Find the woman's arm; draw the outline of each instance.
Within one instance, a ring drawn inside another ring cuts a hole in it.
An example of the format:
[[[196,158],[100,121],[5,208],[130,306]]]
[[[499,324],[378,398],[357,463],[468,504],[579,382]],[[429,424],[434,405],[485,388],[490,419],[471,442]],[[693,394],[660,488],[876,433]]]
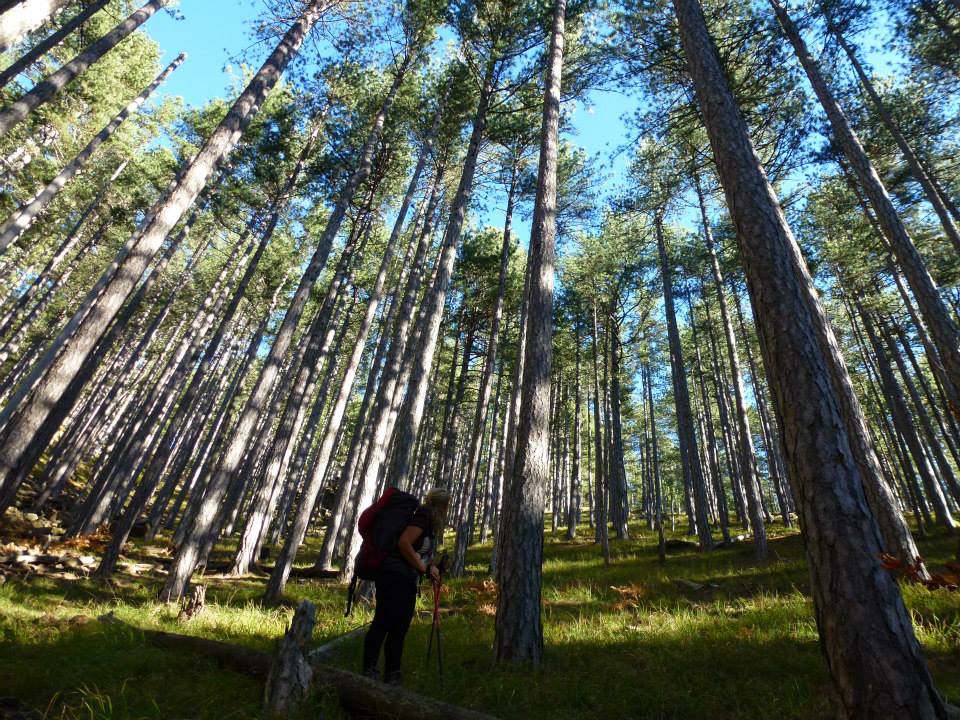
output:
[[[401,535],[397,543],[400,553],[408,563],[420,573],[425,574],[427,570],[425,565],[416,552],[413,547],[413,543],[417,541],[423,533],[423,529],[415,526],[408,526]]]

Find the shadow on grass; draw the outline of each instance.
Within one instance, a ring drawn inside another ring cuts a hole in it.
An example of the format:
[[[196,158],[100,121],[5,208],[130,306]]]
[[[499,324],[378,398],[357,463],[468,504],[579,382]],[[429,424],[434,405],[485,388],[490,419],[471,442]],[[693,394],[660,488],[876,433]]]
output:
[[[443,601],[444,680],[440,686],[435,666],[425,666],[430,611],[426,597],[408,637],[405,664],[408,685],[414,690],[507,719],[656,718],[828,718],[828,679],[807,594],[808,578],[801,538],[774,527],[770,543],[778,559],[756,563],[749,542],[703,554],[682,545],[672,549],[665,565],[657,561],[655,534],[632,526],[632,539],[611,542],[612,563],[605,566],[585,530],[571,543],[559,533],[547,537],[543,575],[546,663],[537,671],[492,663],[496,587],[487,572],[490,545],[470,548],[467,577],[451,580]],[[96,615],[111,610],[129,625],[194,634],[268,650],[287,625],[292,610],[259,606],[265,578],[255,575],[236,578],[215,575],[194,579],[207,585],[209,609],[188,623],[176,623],[176,607],[156,603],[163,573],[118,575],[114,584],[35,577],[0,587],[0,695],[15,695],[41,708],[52,702],[51,717],[251,718],[259,716],[260,680],[218,669],[204,659],[147,645],[136,630],[97,623],[71,623],[74,614]],[[938,684],[947,697],[960,698],[960,594],[910,587],[903,589]],[[316,645],[366,622],[370,613],[360,608],[351,619],[343,619],[344,587],[330,580],[294,580],[286,591],[293,600],[308,599],[317,605]],[[922,553],[935,564],[952,559],[956,538],[943,534],[921,542]],[[360,640],[343,646],[337,661],[349,670],[358,667]],[[311,564],[315,547],[310,545],[298,564]],[[337,717],[337,710],[324,704],[325,718]]]
[[[5,624],[3,640],[0,644],[0,675],[3,679],[2,694],[12,696],[38,709],[47,709],[50,718],[168,718],[172,717],[211,718],[253,718],[259,714],[262,690],[257,681],[237,673],[221,670],[205,659],[148,645],[141,634],[129,628],[93,622],[82,626],[42,622],[29,627],[12,628]],[[18,636],[17,643],[10,640],[12,632]]]

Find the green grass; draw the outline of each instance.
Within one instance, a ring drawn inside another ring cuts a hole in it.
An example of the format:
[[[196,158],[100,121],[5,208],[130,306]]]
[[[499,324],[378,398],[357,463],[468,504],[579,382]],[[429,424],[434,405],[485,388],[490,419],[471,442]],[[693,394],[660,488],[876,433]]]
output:
[[[443,618],[444,683],[425,662],[431,600],[425,591],[405,648],[405,680],[410,689],[504,718],[561,720],[577,718],[829,718],[829,678],[818,646],[800,537],[771,527],[771,544],[776,560],[755,564],[748,544],[704,555],[683,547],[670,553],[666,565],[657,563],[655,534],[635,525],[631,541],[611,542],[612,564],[604,566],[596,546],[584,539],[570,543],[548,532],[544,568],[545,663],[540,670],[495,666],[491,658],[495,589],[485,572],[491,548],[480,546],[471,549],[467,577],[452,581],[442,602],[449,611]],[[207,610],[188,622],[176,620],[177,609],[155,602],[160,576],[121,576],[114,586],[83,580],[66,582],[40,577],[8,581],[0,590],[0,695],[12,695],[56,718],[257,718],[262,689],[255,679],[218,668],[205,659],[152,647],[131,626],[194,634],[267,650],[283,631],[292,610],[259,607],[263,578],[208,578]],[[903,590],[939,688],[950,700],[960,701],[960,593],[909,586]],[[344,620],[344,588],[331,582],[299,581],[287,586],[290,599],[308,598],[318,604],[317,645],[369,619],[363,607]],[[951,536],[938,536],[920,544],[934,566],[950,560],[956,542]],[[359,665],[360,641],[344,646],[335,660],[351,670]],[[319,698],[320,708],[305,710],[305,717],[322,708],[326,719],[340,716],[330,697]],[[125,625],[81,621],[112,611]],[[300,559],[308,564],[315,538]],[[705,585],[697,591],[677,579]]]

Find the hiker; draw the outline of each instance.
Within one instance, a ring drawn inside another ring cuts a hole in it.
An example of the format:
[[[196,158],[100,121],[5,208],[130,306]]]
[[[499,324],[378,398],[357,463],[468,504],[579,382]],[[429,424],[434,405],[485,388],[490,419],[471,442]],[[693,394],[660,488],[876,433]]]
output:
[[[444,525],[450,500],[450,493],[440,488],[430,491],[383,560],[374,580],[376,588],[376,604],[374,618],[364,640],[363,667],[364,675],[375,679],[379,676],[377,666],[382,645],[385,658],[384,681],[398,686],[402,682],[401,663],[404,639],[414,615],[419,577],[429,575],[433,581],[439,581],[440,575],[438,567],[427,564],[435,549],[436,539]]]

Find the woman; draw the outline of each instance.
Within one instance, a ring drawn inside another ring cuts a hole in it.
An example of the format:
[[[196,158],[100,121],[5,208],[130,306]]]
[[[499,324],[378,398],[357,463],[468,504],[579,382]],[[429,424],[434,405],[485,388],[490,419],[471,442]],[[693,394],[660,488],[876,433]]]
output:
[[[394,549],[385,557],[375,581],[376,591],[376,607],[373,621],[364,641],[363,668],[365,676],[378,678],[378,663],[381,646],[383,646],[385,659],[384,682],[398,685],[402,683],[401,662],[404,640],[414,614],[419,576],[428,574],[435,580],[439,580],[439,570],[435,565],[426,565],[435,548],[437,536],[444,526],[450,499],[450,493],[440,488],[430,491],[399,538]]]

